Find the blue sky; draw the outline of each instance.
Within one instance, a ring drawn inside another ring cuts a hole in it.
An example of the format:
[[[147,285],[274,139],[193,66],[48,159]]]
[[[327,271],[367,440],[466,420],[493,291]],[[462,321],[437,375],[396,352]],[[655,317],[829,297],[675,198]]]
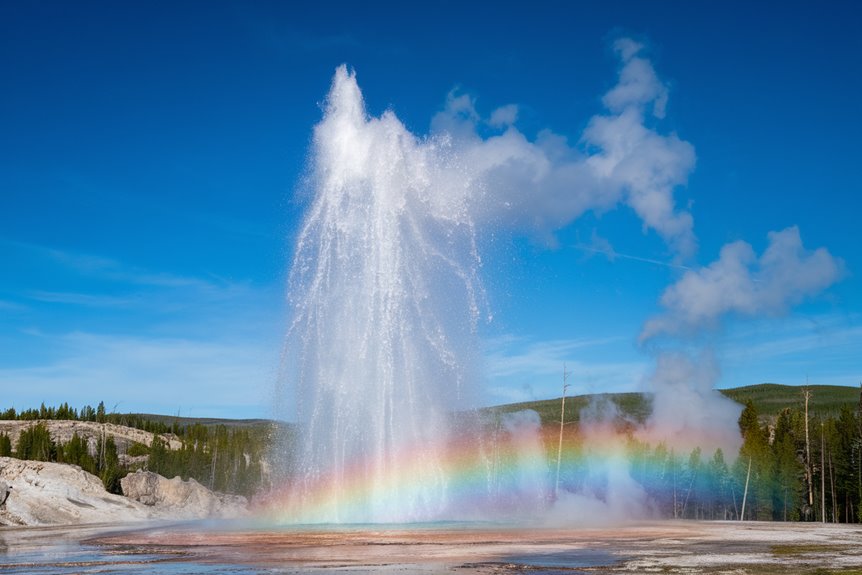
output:
[[[589,156],[591,119],[616,114],[609,98],[626,64],[617,42],[624,37],[638,43],[667,100],[662,114],[645,113],[644,126],[653,133],[689,144],[692,155],[671,195],[676,214],[690,214],[698,248],[684,252],[623,201],[545,226],[486,226],[481,229],[482,276],[493,321],[480,324],[485,402],[496,403],[558,396],[564,362],[577,392],[643,390],[655,368],[656,356],[669,349],[708,352],[719,366],[718,387],[766,382],[858,385],[862,377],[862,247],[859,240],[862,39],[855,28],[861,13],[855,3],[665,2],[533,3],[507,9],[496,3],[363,6],[339,2],[299,9],[282,2],[5,3],[0,8],[0,377],[4,406],[23,408],[66,401],[78,406],[103,400],[109,408],[200,416],[270,416],[287,313],[284,296],[293,242],[304,208],[300,190],[313,129],[336,67],[345,62],[354,70],[372,116],[391,109],[414,134],[425,135],[451,95],[467,96],[478,118],[490,119],[495,110],[514,105],[517,132],[533,143],[549,130]],[[491,138],[489,123],[478,123],[477,136]]]

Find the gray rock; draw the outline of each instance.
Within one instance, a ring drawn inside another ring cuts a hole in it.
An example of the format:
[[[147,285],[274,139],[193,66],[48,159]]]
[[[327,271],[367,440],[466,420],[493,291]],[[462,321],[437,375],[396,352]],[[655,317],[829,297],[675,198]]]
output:
[[[239,517],[247,514],[248,501],[245,497],[214,492],[208,489],[193,479],[184,482],[179,476],[169,479],[152,472],[139,470],[121,479],[121,487],[125,496],[144,505],[160,510],[170,510],[172,517],[185,518],[218,517]]]

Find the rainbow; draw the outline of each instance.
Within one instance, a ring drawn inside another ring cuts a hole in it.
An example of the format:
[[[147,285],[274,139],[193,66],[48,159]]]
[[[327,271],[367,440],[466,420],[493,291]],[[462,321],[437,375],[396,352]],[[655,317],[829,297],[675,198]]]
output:
[[[260,516],[279,524],[321,524],[408,523],[438,521],[521,521],[539,519],[554,506],[555,501],[571,494],[603,501],[615,496],[613,490],[624,488],[631,503],[633,493],[640,497],[642,510],[656,507],[655,502],[667,497],[670,490],[691,480],[694,464],[704,476],[722,471],[711,455],[678,451],[664,443],[651,444],[639,439],[630,431],[611,425],[596,425],[583,430],[568,430],[564,437],[557,481],[557,455],[558,429],[525,427],[504,433],[482,432],[462,433],[439,444],[405,446],[381,460],[352,459],[341,474],[290,480],[259,499],[256,510]]]

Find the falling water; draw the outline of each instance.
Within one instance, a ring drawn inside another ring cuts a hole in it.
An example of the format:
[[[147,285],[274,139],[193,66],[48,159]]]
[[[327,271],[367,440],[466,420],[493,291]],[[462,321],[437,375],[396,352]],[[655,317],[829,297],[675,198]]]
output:
[[[450,416],[465,403],[473,336],[480,309],[481,289],[477,274],[479,263],[469,211],[469,179],[459,177],[445,140],[420,139],[411,134],[391,111],[370,119],[354,75],[342,66],[337,70],[325,106],[324,118],[315,128],[311,171],[314,194],[298,238],[290,281],[293,321],[288,338],[288,361],[298,394],[298,418],[303,430],[293,472],[292,519],[305,522],[397,522],[427,520],[445,516],[451,507],[446,452],[452,441]]]

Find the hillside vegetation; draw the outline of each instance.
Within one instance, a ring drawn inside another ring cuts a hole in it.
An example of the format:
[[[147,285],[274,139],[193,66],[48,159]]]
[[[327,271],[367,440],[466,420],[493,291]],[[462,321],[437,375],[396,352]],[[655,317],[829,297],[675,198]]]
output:
[[[751,401],[762,416],[778,416],[783,409],[803,404],[802,387],[768,383],[721,390],[722,394],[743,405]],[[813,385],[806,387],[812,392],[808,412],[824,416],[837,416],[843,407],[858,404],[860,400],[860,388],[854,387],[822,385]]]
[[[750,400],[764,421],[778,416],[782,410],[801,406],[803,402],[802,387],[797,386],[766,383],[735,388],[715,390],[715,394],[721,394],[744,406]],[[643,423],[650,413],[652,400],[650,393],[627,392],[623,393],[589,394],[566,397],[565,422],[578,422],[582,410],[593,404],[608,402],[616,406],[621,416],[636,423]],[[836,417],[845,406],[856,406],[860,400],[860,389],[855,387],[816,385],[812,385],[807,388],[812,392],[808,411],[814,415],[825,417]],[[543,424],[559,423],[561,410],[561,398],[508,404],[487,408],[483,410],[492,413],[509,413],[527,409],[535,411],[540,415]]]

